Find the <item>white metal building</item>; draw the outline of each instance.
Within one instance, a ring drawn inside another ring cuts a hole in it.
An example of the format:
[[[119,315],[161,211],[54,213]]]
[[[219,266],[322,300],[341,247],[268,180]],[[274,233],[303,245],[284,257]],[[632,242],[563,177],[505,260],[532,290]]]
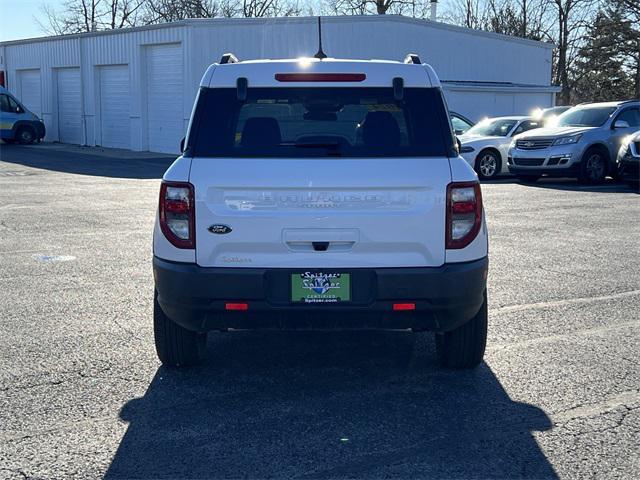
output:
[[[43,119],[47,128],[46,140],[161,152],[176,152],[187,125],[200,78],[210,64],[218,61],[223,53],[232,52],[241,59],[294,58],[313,55],[317,50],[317,22],[315,17],[266,19],[217,19],[189,20],[161,25],[57,37],[49,37],[0,43],[0,70],[4,71],[9,89],[31,110]],[[402,60],[407,53],[417,53],[423,61],[433,66],[443,82],[450,108],[474,120],[487,116],[528,113],[532,108],[552,106],[557,88],[550,85],[553,45],[427,21],[392,15],[323,18],[323,42],[325,51],[330,57],[345,58]]]

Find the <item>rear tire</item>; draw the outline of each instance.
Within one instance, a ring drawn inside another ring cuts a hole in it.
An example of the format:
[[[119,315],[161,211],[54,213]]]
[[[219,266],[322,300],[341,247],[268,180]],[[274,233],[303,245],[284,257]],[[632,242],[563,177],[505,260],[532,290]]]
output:
[[[181,367],[196,365],[201,363],[205,357],[206,347],[207,333],[194,332],[186,329],[173,321],[163,312],[157,300],[157,292],[154,292],[154,337],[156,350],[158,357],[163,364],[168,366]]]
[[[436,348],[439,359],[443,366],[449,368],[469,369],[477,366],[482,362],[485,350],[488,324],[487,297],[485,291],[485,299],[479,311],[471,320],[459,327],[451,331],[442,333],[436,333]]]
[[[17,131],[15,136],[17,141],[21,144],[27,145],[35,142],[36,138],[34,130],[30,127],[19,127]]]

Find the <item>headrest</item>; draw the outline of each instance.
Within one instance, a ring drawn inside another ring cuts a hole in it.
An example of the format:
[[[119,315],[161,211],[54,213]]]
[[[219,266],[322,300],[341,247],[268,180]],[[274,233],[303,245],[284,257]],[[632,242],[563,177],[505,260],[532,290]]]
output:
[[[382,111],[370,111],[366,116],[362,125],[362,129],[363,141],[366,146],[380,148],[390,148],[400,146],[400,131],[396,120],[390,112]]]
[[[254,117],[246,120],[243,129],[241,139],[241,145],[244,147],[256,148],[263,147],[270,147],[280,144],[282,140],[280,128],[276,119],[271,117]]]

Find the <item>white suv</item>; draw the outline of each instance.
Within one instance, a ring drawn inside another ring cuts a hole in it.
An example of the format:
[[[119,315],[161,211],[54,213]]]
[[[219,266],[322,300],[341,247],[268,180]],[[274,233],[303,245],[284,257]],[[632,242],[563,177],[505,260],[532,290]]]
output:
[[[486,344],[488,241],[479,183],[473,169],[459,156],[440,83],[433,69],[412,56],[401,62],[316,59],[239,62],[227,54],[220,63],[210,66],[202,79],[181,157],[164,173],[153,245],[155,289],[154,320],[156,349],[162,363],[175,366],[198,363],[203,357],[208,330],[242,329],[400,329],[436,332],[438,354],[444,366],[472,368],[481,362]]]

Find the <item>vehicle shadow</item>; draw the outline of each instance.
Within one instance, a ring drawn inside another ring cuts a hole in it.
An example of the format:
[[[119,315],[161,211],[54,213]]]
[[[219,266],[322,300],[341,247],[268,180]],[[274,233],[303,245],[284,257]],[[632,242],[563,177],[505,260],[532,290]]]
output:
[[[530,432],[551,429],[550,419],[538,407],[512,401],[486,363],[473,371],[447,371],[437,367],[431,335],[400,332],[233,332],[217,335],[209,341],[209,361],[204,366],[188,370],[158,369],[144,396],[127,402],[119,414],[129,425],[105,478],[256,478],[279,477],[334,478],[558,478]]]
[[[493,180],[485,180],[480,183],[485,184],[501,184],[516,183],[524,186],[537,188],[569,191],[611,193],[628,193],[636,191],[635,188],[626,183],[607,178],[606,181],[598,185],[590,185],[579,183],[576,179],[566,178],[541,178],[534,182],[524,182],[519,180],[514,177],[503,177]]]
[[[176,157],[159,154],[143,154],[121,150],[114,150],[110,153],[111,149],[99,149],[84,147],[45,144],[35,145],[23,145],[1,144],[0,149],[0,158],[2,162],[65,173],[116,178],[147,179],[161,178]]]

